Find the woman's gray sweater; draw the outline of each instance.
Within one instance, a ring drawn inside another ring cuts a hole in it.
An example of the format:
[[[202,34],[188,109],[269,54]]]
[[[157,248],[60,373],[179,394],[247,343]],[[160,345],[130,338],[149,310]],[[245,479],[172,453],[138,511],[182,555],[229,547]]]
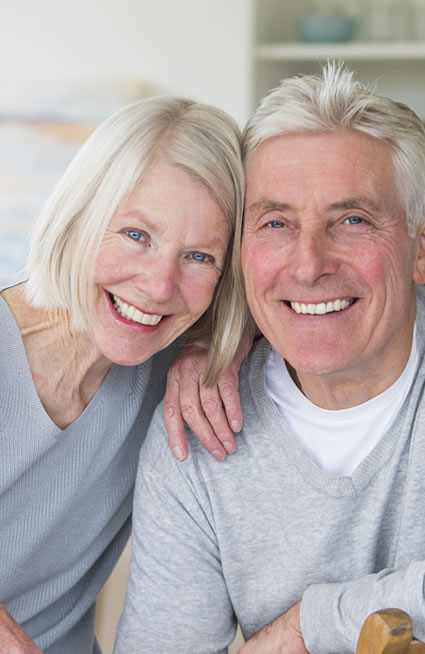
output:
[[[108,577],[128,538],[134,486],[139,450],[154,410],[164,393],[166,371],[176,352],[176,346],[171,346],[144,364],[134,367],[112,365],[101,387],[81,416],[65,430],[59,429],[46,414],[35,389],[18,327],[6,302],[0,298],[0,598],[14,618],[46,654],[89,654],[100,651],[94,637],[94,603],[99,592]]]

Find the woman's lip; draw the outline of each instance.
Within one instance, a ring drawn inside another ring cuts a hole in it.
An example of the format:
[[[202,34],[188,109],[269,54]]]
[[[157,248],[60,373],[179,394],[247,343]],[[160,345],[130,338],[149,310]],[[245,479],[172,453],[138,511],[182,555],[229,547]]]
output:
[[[167,321],[170,315],[162,316],[160,321],[156,324],[145,324],[129,319],[121,315],[117,310],[114,305],[114,296],[109,291],[105,291],[106,298],[111,312],[112,312],[114,320],[118,322],[127,328],[138,331],[147,332],[151,332],[157,330],[163,323]],[[159,315],[157,314],[148,314],[151,315]]]
[[[116,298],[117,299],[123,304],[127,304],[130,308],[130,306],[133,307],[137,310],[146,315],[160,315],[164,317],[169,314],[165,314],[156,312],[147,311],[144,309],[127,300],[126,300],[119,296],[110,292],[106,291],[108,294],[112,304],[113,306]]]

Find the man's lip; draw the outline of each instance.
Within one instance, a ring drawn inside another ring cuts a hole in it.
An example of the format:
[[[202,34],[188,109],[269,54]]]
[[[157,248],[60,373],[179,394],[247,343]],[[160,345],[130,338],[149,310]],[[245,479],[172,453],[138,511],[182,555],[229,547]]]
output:
[[[323,298],[306,298],[294,297],[290,299],[286,298],[284,301],[287,303],[295,302],[309,304],[319,304],[323,303],[334,302],[338,300],[343,301],[352,301],[358,299],[357,296],[349,295],[336,295]]]

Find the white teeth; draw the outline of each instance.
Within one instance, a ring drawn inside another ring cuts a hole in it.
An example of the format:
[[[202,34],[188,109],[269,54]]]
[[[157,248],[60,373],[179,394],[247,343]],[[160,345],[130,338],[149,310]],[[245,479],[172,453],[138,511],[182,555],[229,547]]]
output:
[[[338,300],[314,304],[310,303],[306,304],[297,302],[290,302],[291,308],[298,314],[322,315],[324,314],[343,310],[349,307],[353,302],[353,300],[346,300],[336,299]]]
[[[325,314],[326,312],[326,305],[325,303],[321,303],[317,305],[316,306],[316,314]]]
[[[153,326],[159,323],[163,316],[155,314],[146,314],[142,312],[132,305],[128,305],[127,303],[123,302],[117,297],[113,294],[114,307],[118,313],[122,316],[127,319],[141,324]]]

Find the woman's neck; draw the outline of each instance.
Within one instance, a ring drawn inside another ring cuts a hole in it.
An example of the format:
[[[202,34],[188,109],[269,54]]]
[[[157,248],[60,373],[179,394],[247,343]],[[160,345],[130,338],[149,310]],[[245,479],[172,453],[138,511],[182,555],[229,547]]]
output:
[[[21,333],[34,384],[41,401],[50,418],[62,429],[70,424],[79,417],[100,387],[111,364],[101,353],[86,332],[73,330],[69,314],[63,310],[50,311],[32,306],[25,298],[23,284],[6,290],[2,294],[12,311]]]

